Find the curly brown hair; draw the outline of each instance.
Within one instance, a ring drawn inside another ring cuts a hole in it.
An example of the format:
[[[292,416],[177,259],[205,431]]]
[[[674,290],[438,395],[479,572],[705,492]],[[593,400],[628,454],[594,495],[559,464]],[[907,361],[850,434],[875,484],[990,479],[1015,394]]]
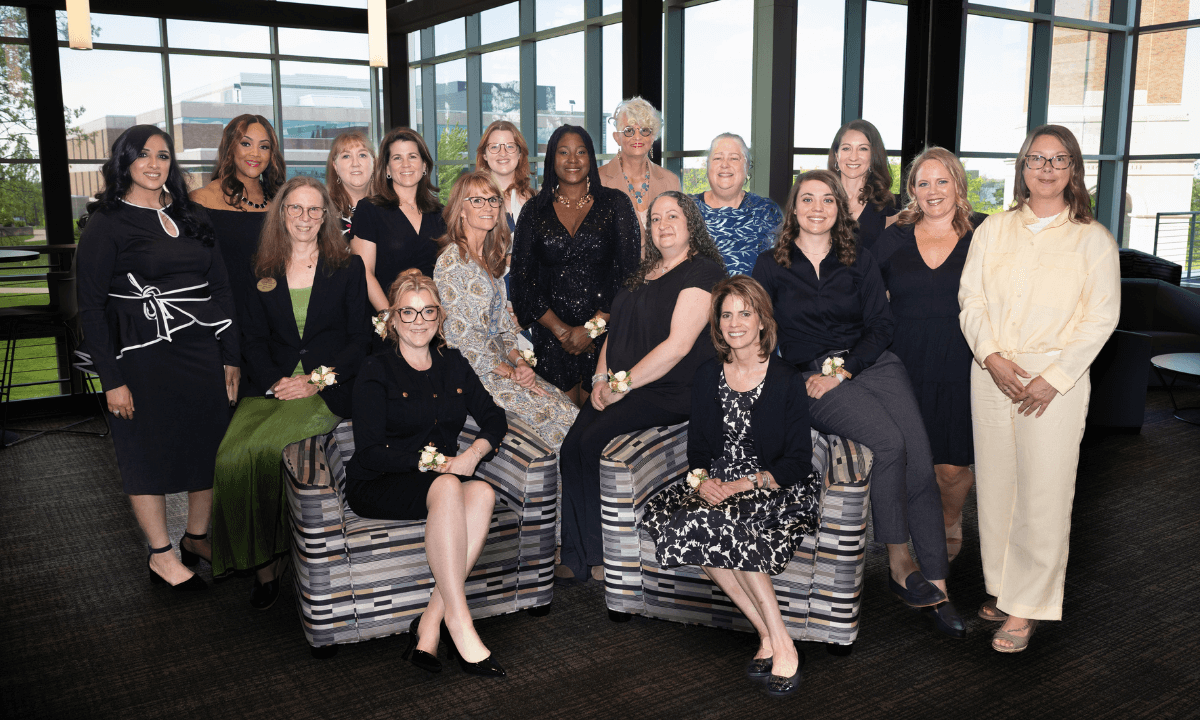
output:
[[[232,119],[224,128],[218,149],[213,178],[218,180],[227,204],[241,210],[245,210],[240,201],[245,191],[243,183],[238,179],[235,166],[234,147],[235,143],[241,140],[250,125],[259,124],[265,129],[270,147],[270,160],[259,177],[265,200],[272,201],[286,179],[286,166],[282,149],[272,125],[265,117],[255,114],[242,114]]]
[[[799,224],[796,215],[796,205],[801,186],[805,182],[811,180],[819,181],[827,186],[835,198],[838,210],[838,216],[830,233],[832,246],[840,262],[847,267],[852,266],[857,258],[857,244],[855,238],[858,222],[850,215],[848,198],[838,176],[834,172],[827,170],[814,170],[799,174],[789,193],[783,213],[784,221],[780,228],[773,253],[776,262],[783,268],[789,268],[791,264],[791,249],[800,232]]]
[[[923,218],[923,213],[916,199],[915,191],[918,171],[927,161],[935,161],[941,164],[953,180],[956,191],[955,214],[953,221],[953,228],[959,239],[974,228],[971,223],[972,208],[968,198],[968,186],[965,170],[962,164],[952,152],[938,146],[931,146],[924,149],[910,164],[906,173],[906,194],[910,199],[903,211],[899,213],[896,223],[903,226],[915,225]]]
[[[1087,189],[1084,164],[1079,144],[1072,131],[1060,125],[1049,124],[1040,126],[1031,131],[1023,143],[1015,163],[1016,175],[1014,186],[1014,201],[1010,209],[1018,210],[1024,207],[1029,196],[1030,192],[1023,175],[1026,157],[1037,138],[1043,136],[1053,136],[1064,146],[1071,158],[1071,177],[1063,192],[1063,198],[1069,207],[1071,221],[1078,224],[1090,224],[1094,218],[1091,206],[1091,199]]]
[[[277,278],[286,275],[288,263],[292,255],[292,240],[286,225],[286,206],[289,196],[298,188],[309,187],[320,193],[326,211],[317,236],[318,253],[328,275],[350,261],[351,253],[343,235],[336,209],[324,184],[310,176],[298,175],[285,183],[266,211],[258,248],[253,259],[254,275],[259,279],[273,277]]]
[[[434,163],[428,147],[422,137],[414,130],[404,127],[397,127],[389,131],[380,142],[373,179],[375,194],[369,197],[372,203],[381,207],[395,207],[399,205],[399,200],[391,181],[389,167],[393,144],[409,140],[417,145],[419,155],[426,167],[425,172],[417,185],[415,202],[420,213],[439,212],[442,208],[438,198],[439,188],[433,184]]]
[[[772,303],[765,289],[755,279],[745,275],[735,275],[718,282],[712,290],[712,300],[710,308],[710,330],[712,342],[722,363],[732,362],[732,349],[726,341],[720,328],[720,320],[725,299],[729,297],[737,297],[747,306],[758,314],[763,327],[759,335],[759,352],[762,359],[767,359],[774,350],[777,343],[777,324],[774,319]]]
[[[498,120],[491,123],[482,134],[476,153],[476,170],[486,170],[491,169],[486,159],[486,147],[489,143],[491,133],[498,130],[507,131],[512,134],[519,153],[519,157],[511,184],[507,187],[502,189],[501,196],[506,196],[511,189],[515,189],[520,197],[525,200],[532,198],[534,194],[531,183],[531,175],[529,167],[529,151],[528,146],[522,134],[515,124],[506,120]]]
[[[651,228],[651,218],[655,204],[664,197],[675,199],[685,217],[688,234],[688,248],[686,261],[698,256],[707,258],[717,263],[725,271],[724,261],[712,238],[696,203],[691,197],[681,192],[670,190],[660,194],[651,201],[646,212],[647,223],[645,229],[645,256],[636,271],[632,273],[625,283],[625,287],[632,291],[644,284],[646,276],[663,258],[661,252],[654,243]]]
[[[461,221],[461,213],[467,197],[489,193],[497,197],[503,197],[489,170],[481,170],[463,175],[456,181],[443,213],[448,233],[437,239],[440,254],[452,246],[457,246],[460,258],[468,259],[468,252],[466,233]],[[511,237],[506,220],[500,215],[494,228],[485,235],[481,251],[481,259],[487,272],[496,278],[503,277],[506,267],[506,256],[511,243]],[[496,212],[502,212],[503,204]]]
[[[864,204],[871,202],[876,210],[882,210],[885,206],[896,203],[891,188],[893,179],[884,144],[877,128],[871,122],[861,119],[856,119],[845,124],[836,133],[828,155],[827,169],[835,173],[840,173],[837,159],[838,151],[845,133],[851,130],[858,131],[866,137],[870,147],[870,162],[867,176],[859,193],[858,201]]]
[[[344,151],[357,145],[361,145],[370,155],[372,159],[371,181],[367,185],[365,197],[369,197],[374,194],[374,168],[376,158],[375,151],[364,133],[356,130],[339,134],[333,141],[327,160],[326,169],[326,178],[327,188],[335,206],[340,214],[347,215],[351,214],[354,208],[350,204],[350,197],[345,187],[341,183],[335,165],[335,161],[338,155]]]

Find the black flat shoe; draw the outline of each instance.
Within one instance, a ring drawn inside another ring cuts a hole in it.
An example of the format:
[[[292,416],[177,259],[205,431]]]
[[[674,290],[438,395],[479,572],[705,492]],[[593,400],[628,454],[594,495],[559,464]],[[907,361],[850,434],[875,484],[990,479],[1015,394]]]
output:
[[[752,679],[762,679],[770,676],[773,663],[773,659],[769,657],[760,659],[752,659],[746,669],[746,675]]]
[[[925,608],[920,611],[933,623],[934,629],[947,636],[956,639],[965,639],[967,634],[965,623],[952,603],[948,600],[933,607]]]
[[[441,627],[441,637],[452,659],[456,660],[460,668],[464,673],[484,677],[506,677],[506,672],[491,655],[478,662],[467,662],[458,651],[444,621]]]
[[[408,661],[415,666],[429,673],[440,673],[443,668],[442,664],[435,655],[415,648],[419,640],[417,631],[422,615],[418,615],[411,621],[409,629],[409,642],[401,658]]]
[[[281,580],[289,566],[290,555],[284,555],[278,563],[278,573],[274,579],[265,583],[260,583],[256,576],[250,596],[250,606],[257,610],[268,610],[276,603],[281,591]]]
[[[797,647],[798,659],[797,671],[790,677],[779,676],[773,674],[769,676],[765,689],[766,693],[770,696],[780,698],[786,697],[794,694],[801,684],[802,670],[805,660],[804,653]]]
[[[189,579],[181,583],[174,585],[170,585],[172,590],[180,592],[190,592],[207,590],[208,586],[203,579],[193,573]],[[167,580],[157,573],[150,564],[150,556],[154,554],[158,554],[171,551],[173,546],[170,544],[161,548],[148,548],[147,566],[150,574],[151,581],[156,584],[167,583],[169,584]]]
[[[924,607],[933,606],[948,600],[943,592],[923,577],[919,571],[914,571],[905,580],[906,587],[897,583],[889,576],[888,582],[890,590],[907,605],[914,607]]]
[[[210,563],[212,562],[202,556],[187,549],[182,541],[186,538],[196,540],[203,540],[207,538],[208,534],[197,535],[186,532],[180,539],[178,544],[180,552],[180,558],[182,563],[186,566],[194,566],[202,560]]]

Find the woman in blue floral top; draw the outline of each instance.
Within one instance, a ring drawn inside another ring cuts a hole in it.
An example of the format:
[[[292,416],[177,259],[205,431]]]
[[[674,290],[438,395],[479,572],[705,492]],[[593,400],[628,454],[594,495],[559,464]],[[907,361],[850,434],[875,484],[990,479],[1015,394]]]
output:
[[[707,175],[710,189],[694,196],[708,229],[720,252],[730,275],[751,273],[758,254],[773,246],[776,232],[784,219],[777,204],[772,200],[743,190],[751,167],[749,148],[740,136],[732,133],[722,133],[713,140],[707,159]]]

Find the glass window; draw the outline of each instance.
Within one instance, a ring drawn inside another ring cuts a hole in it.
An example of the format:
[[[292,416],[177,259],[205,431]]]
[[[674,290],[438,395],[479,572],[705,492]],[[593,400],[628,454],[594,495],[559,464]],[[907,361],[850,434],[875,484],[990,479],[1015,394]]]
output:
[[[367,35],[362,33],[323,31],[280,27],[278,31],[279,52],[284,55],[293,55],[328,58],[340,58],[367,61],[369,57]]]
[[[887,148],[899,150],[901,139],[903,102],[905,82],[905,57],[907,22],[907,6],[872,1],[867,3],[865,38],[863,97],[863,116],[877,127]]]
[[[161,30],[159,20],[152,18],[92,13],[90,17],[94,42],[99,43],[154,46],[161,46]],[[67,15],[65,11],[56,11],[59,41],[67,41]]]
[[[537,154],[542,154],[550,135],[556,127],[565,124],[582,125],[584,117],[584,38],[582,33],[575,33],[536,43],[537,67],[536,107],[537,117],[537,139],[525,138],[532,148],[536,141]]]
[[[256,59],[170,55],[170,70],[177,156],[182,160],[214,160],[223,128],[233,118],[242,114],[258,114],[270,120],[273,116],[273,88],[270,61]]]
[[[35,232],[34,228],[44,228],[45,220],[40,165],[35,163],[10,163],[0,164],[0,226],[30,228],[27,238],[23,234],[0,236],[0,244],[19,246],[27,240],[39,240],[43,244],[47,242],[44,231]],[[2,267],[7,270],[19,269],[24,266],[45,265],[45,258],[17,263],[5,263]],[[0,293],[0,307],[6,306],[2,300],[7,296]],[[46,287],[43,280],[39,287]],[[4,283],[3,288],[13,287]],[[26,272],[43,272],[39,270]]]
[[[371,126],[369,68],[361,65],[321,64],[281,61],[280,66],[281,92],[283,127],[279,131],[287,162],[298,161],[325,161],[335,136],[350,130],[358,130],[370,137]]]
[[[165,121],[164,113],[162,61],[160,54],[151,53],[101,50],[82,52],[63,47],[59,49],[64,103],[69,110],[68,149],[70,159],[102,159],[108,157],[112,142],[126,129],[137,124],[153,124],[162,127]]]
[[[1141,0],[1140,23],[1142,27],[1200,18],[1200,4],[1194,2],[1190,3],[1177,0]]]
[[[1054,15],[1105,22],[1109,22],[1111,0],[1055,0],[1054,7]],[[1149,3],[1154,0],[1144,0]]]
[[[585,20],[584,0],[536,0],[536,30],[543,30]]]
[[[482,129],[497,120],[508,120],[520,126],[519,64],[520,58],[519,47],[507,49],[481,55],[481,89]]]
[[[1029,60],[1031,56],[1032,31],[1029,23],[971,15],[967,22],[961,126],[961,149],[968,151],[1017,153],[1027,133]]]
[[[419,134],[424,135],[423,129],[422,94],[422,87],[421,80],[422,72],[420,68],[410,68],[410,119],[412,123],[412,128]]]
[[[167,24],[168,44],[174,48],[183,48],[237,52],[270,53],[270,37],[269,28],[261,26],[168,19]]]
[[[598,154],[615,154],[617,148],[611,134],[614,129],[610,121],[611,113],[622,100],[623,80],[622,23],[618,23],[602,27],[602,102],[601,113],[603,133],[596,146]]]
[[[750,142],[753,63],[753,0],[720,0],[712,3],[684,9],[684,117],[683,150],[706,150],[714,136],[722,132],[735,132]],[[721,109],[715,113],[714,104]]]
[[[415,62],[421,59],[421,43],[420,32],[410,32],[407,39],[409,62]]]
[[[707,178],[706,157],[684,157],[682,162],[681,186],[684,193],[692,195],[707,191],[711,187]]]
[[[0,37],[11,38],[26,38],[28,34],[25,9],[16,7],[6,6],[0,6]]]
[[[796,95],[794,145],[798,147],[827,147],[841,125],[842,84],[845,24],[845,6],[841,3],[827,3],[820,0],[801,0],[798,10],[799,16],[797,39]]]
[[[38,157],[37,133],[34,96],[31,84],[29,45],[0,44],[3,66],[0,76],[0,157],[15,159],[34,159]]]
[[[1008,9],[1027,11],[1034,12],[1034,0],[985,0],[979,4]]]
[[[1099,152],[1105,85],[1105,76],[1108,34],[1057,27],[1054,29],[1049,96],[1048,121],[1068,127],[1075,135],[1084,154],[1094,154]]]
[[[1200,62],[1200,28],[1141,35],[1139,39],[1134,94],[1133,123],[1129,154],[1190,153],[1200,152]]]
[[[440,188],[442,202],[446,202],[454,183],[462,172],[467,169],[466,164],[468,160],[466,105],[466,63],[465,58],[437,65],[435,69],[436,91],[435,95],[436,113],[436,143],[435,158],[439,163],[437,170],[437,183]]]
[[[466,48],[465,29],[465,21],[461,18],[434,26],[434,54],[439,55],[460,51]]]
[[[622,0],[603,0],[602,13],[605,15],[622,11],[623,7]]]
[[[519,3],[514,2],[509,4],[481,12],[480,17],[480,28],[481,44],[487,44],[507,39],[519,35]]]
[[[289,179],[301,175],[312,177],[324,183],[326,176],[326,166],[324,163],[317,165],[293,165],[290,160],[286,170],[286,177]]]
[[[1200,210],[1200,162],[1194,157],[1180,160],[1133,160],[1127,166],[1126,209],[1124,241],[1128,247],[1152,253],[1183,266],[1186,280],[1188,271],[1187,235],[1190,216],[1183,214]],[[1191,274],[1193,282],[1200,281],[1200,236],[1192,241]]]
[[[211,159],[208,163],[180,163],[181,169],[185,171],[185,178],[190,192],[202,187],[212,180],[214,168],[214,163]],[[215,161],[215,152],[212,155]]]
[[[974,211],[989,214],[1005,210],[1012,202],[1013,183],[1015,178],[1014,158],[1002,159],[984,158],[967,158],[962,160],[968,181],[968,199]]]

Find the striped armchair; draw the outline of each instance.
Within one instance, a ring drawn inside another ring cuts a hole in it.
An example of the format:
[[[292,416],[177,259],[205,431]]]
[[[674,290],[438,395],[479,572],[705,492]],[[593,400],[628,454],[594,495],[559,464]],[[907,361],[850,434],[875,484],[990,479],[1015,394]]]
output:
[[[331,657],[339,645],[407,631],[411,618],[425,609],[434,584],[424,551],[424,521],[397,521],[360,518],[347,506],[343,493],[346,465],[355,451],[351,421],[344,421],[330,434],[309,438],[285,447],[283,457],[295,584],[303,630],[315,657]],[[557,457],[521,420],[509,415],[509,430],[495,458],[479,467],[476,474],[495,486],[497,501],[484,551],[467,580],[466,594],[475,619],[529,609],[536,615],[548,612],[552,597],[555,544],[555,504],[558,478]],[[459,439],[460,452],[473,442],[479,429],[470,417]]]
[[[612,620],[623,621],[631,614],[752,632],[753,628],[725,594],[696,566],[659,567],[653,542],[638,528],[645,503],[658,491],[687,472],[687,423],[618,437],[610,443],[601,459],[601,483],[606,603]],[[857,635],[863,575],[872,455],[868,448],[839,437],[822,435],[813,430],[813,467],[825,477],[819,532],[805,539],[784,572],[772,579],[785,622],[793,639],[827,643],[831,654],[847,655]]]

